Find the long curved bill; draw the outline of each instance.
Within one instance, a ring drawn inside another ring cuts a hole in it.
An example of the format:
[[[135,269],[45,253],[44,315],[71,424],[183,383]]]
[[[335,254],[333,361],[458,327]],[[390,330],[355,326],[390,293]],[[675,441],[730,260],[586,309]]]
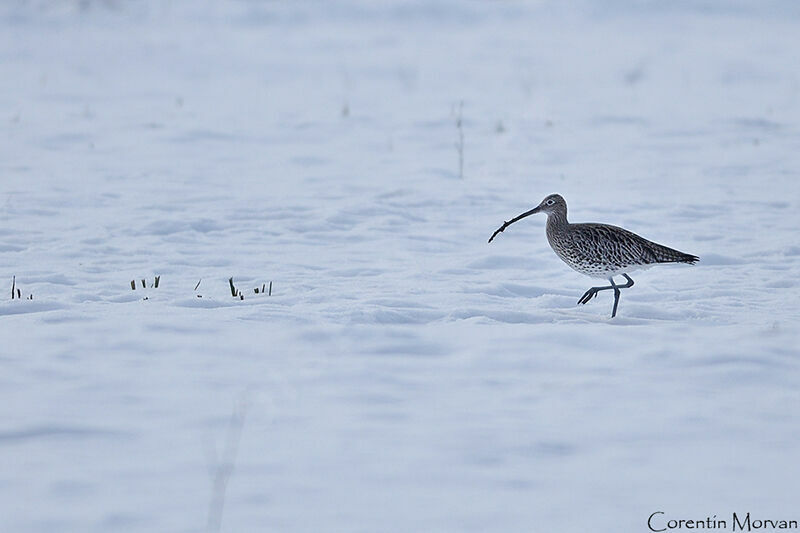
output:
[[[494,238],[500,233],[504,231],[508,226],[526,217],[539,212],[541,206],[538,206],[514,218],[509,221],[504,221],[503,225],[495,231],[489,239],[487,243],[491,243]]]

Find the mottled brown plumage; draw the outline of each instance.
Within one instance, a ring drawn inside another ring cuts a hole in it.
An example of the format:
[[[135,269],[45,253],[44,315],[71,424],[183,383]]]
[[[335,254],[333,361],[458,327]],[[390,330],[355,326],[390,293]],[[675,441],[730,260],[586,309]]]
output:
[[[558,256],[573,269],[588,276],[608,279],[611,285],[603,287],[592,287],[579,299],[578,304],[585,304],[601,290],[614,289],[615,299],[612,316],[616,315],[619,298],[619,289],[633,286],[633,280],[628,276],[629,272],[639,269],[648,268],[654,264],[680,262],[694,264],[699,258],[648,240],[625,229],[616,226],[594,223],[570,224],[567,219],[567,204],[559,194],[553,194],[548,196],[535,208],[503,224],[492,236],[489,241],[511,224],[523,218],[541,211],[547,214],[546,234],[551,247]],[[616,285],[612,278],[617,275],[625,276],[627,285]]]

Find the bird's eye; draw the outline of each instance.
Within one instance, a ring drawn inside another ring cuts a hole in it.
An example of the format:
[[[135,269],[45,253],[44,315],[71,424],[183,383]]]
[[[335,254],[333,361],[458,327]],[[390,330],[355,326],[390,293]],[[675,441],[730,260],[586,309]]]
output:
[[[555,204],[554,200],[550,199],[548,200],[547,200],[546,204],[551,206]]]

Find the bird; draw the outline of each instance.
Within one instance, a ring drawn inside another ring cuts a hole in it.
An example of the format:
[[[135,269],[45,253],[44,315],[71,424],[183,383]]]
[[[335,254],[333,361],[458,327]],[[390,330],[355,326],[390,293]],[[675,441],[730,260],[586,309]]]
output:
[[[700,258],[651,241],[621,227],[598,223],[570,223],[567,219],[567,203],[560,194],[550,194],[536,207],[504,223],[489,239],[489,243],[510,225],[526,217],[541,212],[547,213],[546,234],[549,244],[558,257],[574,270],[590,277],[607,279],[611,285],[590,287],[578,301],[578,305],[587,303],[601,291],[614,289],[614,301],[611,318],[616,317],[620,296],[620,289],[633,287],[634,281],[628,274],[635,270],[648,268],[659,263],[682,263],[695,264]],[[622,275],[626,280],[625,284],[616,284],[613,277]]]

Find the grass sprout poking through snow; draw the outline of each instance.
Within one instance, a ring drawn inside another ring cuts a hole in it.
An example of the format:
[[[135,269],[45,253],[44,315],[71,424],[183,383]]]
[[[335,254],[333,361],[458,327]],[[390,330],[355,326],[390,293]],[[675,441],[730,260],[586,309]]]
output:
[[[202,277],[200,280],[199,279],[193,290],[194,291],[196,292],[200,285],[202,281]],[[197,298],[202,298],[202,295],[200,294],[196,294]]]
[[[252,289],[254,294],[266,294],[271,297],[272,291],[272,281],[270,281],[268,285],[267,283],[262,283],[261,287],[256,287]],[[228,281],[231,294],[232,297],[237,298],[244,301],[244,292],[236,287],[233,281],[233,276]],[[199,281],[198,284],[199,287]]]
[[[15,274],[12,278],[11,298],[12,300],[16,299],[21,300],[22,298],[21,290],[16,286]],[[31,294],[24,299],[33,300],[33,295]],[[270,293],[271,291],[271,282],[270,284]]]
[[[153,281],[149,287],[155,289],[159,287],[160,281],[160,276],[155,276]],[[148,288],[146,279],[141,279],[141,290],[144,290]],[[132,290],[137,290],[136,280],[131,280],[130,285]],[[142,300],[149,300],[149,296],[145,296]]]
[[[160,283],[160,276],[155,276],[153,283],[151,284],[151,288],[158,288]],[[147,286],[146,279],[141,279],[141,288],[146,290]],[[136,290],[136,280],[131,280],[130,284],[131,286],[131,290]]]

